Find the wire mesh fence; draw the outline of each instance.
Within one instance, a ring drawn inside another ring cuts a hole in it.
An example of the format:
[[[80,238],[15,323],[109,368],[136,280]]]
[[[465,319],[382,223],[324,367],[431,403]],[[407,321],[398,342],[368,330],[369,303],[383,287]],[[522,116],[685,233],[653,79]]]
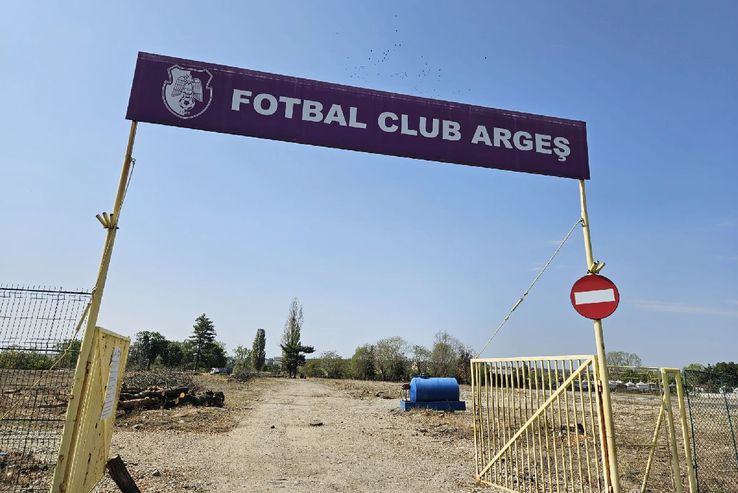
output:
[[[738,380],[736,376],[707,371],[685,370],[685,382],[692,438],[692,446],[699,492],[704,493],[738,492]]]
[[[0,286],[0,492],[24,492],[47,491],[55,463],[80,343],[80,331],[91,296],[90,292],[8,286]]]

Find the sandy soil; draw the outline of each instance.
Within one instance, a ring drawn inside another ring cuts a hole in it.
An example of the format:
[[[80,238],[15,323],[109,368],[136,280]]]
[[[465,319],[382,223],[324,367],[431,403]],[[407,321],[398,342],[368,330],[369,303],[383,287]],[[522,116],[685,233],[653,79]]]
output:
[[[133,476],[145,492],[192,492],[310,491],[426,492],[492,491],[474,484],[474,452],[469,411],[462,413],[398,412],[399,391],[393,396],[395,384],[383,384],[382,390],[358,390],[349,384],[310,380],[261,379],[227,392],[226,410],[209,409],[201,411],[175,410],[178,414],[139,417],[137,421],[126,420],[114,433],[111,455],[120,454],[128,463]],[[107,477],[95,491],[116,492],[116,488]],[[211,421],[218,424],[215,434],[205,425]],[[236,425],[226,432],[223,424],[232,421]],[[171,426],[162,426],[163,418],[171,422]]]

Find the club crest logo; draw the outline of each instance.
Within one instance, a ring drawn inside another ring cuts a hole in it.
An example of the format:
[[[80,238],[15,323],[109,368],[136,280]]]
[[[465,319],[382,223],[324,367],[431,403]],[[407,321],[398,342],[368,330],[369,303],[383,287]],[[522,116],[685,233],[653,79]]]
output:
[[[213,77],[208,70],[204,69],[187,68],[176,65],[168,68],[169,78],[164,84],[162,90],[162,98],[165,105],[170,112],[181,119],[189,119],[197,117],[207,110],[212,100],[212,89],[209,85]]]

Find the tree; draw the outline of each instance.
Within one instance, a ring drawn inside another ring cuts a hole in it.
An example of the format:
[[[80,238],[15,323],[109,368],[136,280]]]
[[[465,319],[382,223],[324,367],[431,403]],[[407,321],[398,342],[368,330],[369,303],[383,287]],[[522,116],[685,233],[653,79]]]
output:
[[[307,359],[303,367],[303,371],[307,377],[323,377],[324,375],[323,370],[321,365],[322,361],[320,358],[311,358]]]
[[[0,351],[0,369],[25,370],[49,370],[55,359],[54,356],[26,349],[19,346],[12,345]]]
[[[732,362],[717,362],[719,363],[705,365],[697,363],[692,363],[684,368],[685,378],[686,385],[690,388],[697,386],[702,387],[704,391],[711,392],[730,392],[731,389],[738,388],[738,363]]]
[[[66,339],[61,341],[55,345],[55,350],[60,353],[59,360],[56,365],[56,368],[75,368],[81,347],[81,339]]]
[[[406,379],[408,375],[408,360],[406,355],[408,346],[406,341],[402,338],[397,336],[384,339],[378,341],[375,347],[375,367],[378,375],[382,380],[395,381]]]
[[[373,345],[365,344],[364,345],[357,347],[350,363],[351,373],[354,378],[364,380],[370,380],[374,379],[376,375],[375,366],[375,348]]]
[[[185,356],[185,343],[178,341],[168,341],[165,352],[162,356],[163,366],[170,368],[177,368],[182,366]]]
[[[456,377],[461,384],[471,384],[471,360],[473,356],[473,351],[470,347],[462,345],[458,349],[458,355],[456,369]]]
[[[301,330],[304,320],[302,307],[298,299],[294,298],[290,305],[288,316],[283,333],[281,347],[283,355],[283,365],[287,370],[290,378],[296,378],[297,374],[297,368],[301,365],[305,363],[305,354],[309,354],[314,352],[314,348],[310,346],[303,346],[301,342]]]
[[[431,370],[431,351],[427,348],[421,345],[414,345],[411,350],[412,367],[413,373],[420,375],[429,375]]]
[[[161,356],[163,361],[169,341],[160,333],[156,331],[140,331],[135,334],[135,339],[130,350],[132,362],[139,367],[147,369],[153,364],[157,357]]]
[[[346,374],[346,362],[339,354],[334,351],[328,351],[321,354],[320,365],[324,377],[332,379],[338,379],[345,378]]]
[[[718,362],[717,364],[706,366],[706,371],[712,374],[711,377],[713,381],[718,382],[721,387],[738,387],[738,364],[734,362]]]
[[[258,371],[262,370],[264,366],[266,357],[265,348],[266,342],[265,333],[264,329],[259,328],[257,330],[255,338],[253,342],[251,354],[253,367]]]
[[[233,366],[234,373],[247,373],[249,369],[253,366],[253,352],[246,348],[242,346],[237,346],[234,351],[234,355]]]
[[[445,331],[440,331],[435,335],[433,347],[431,351],[431,371],[434,376],[443,377],[451,377],[455,376],[457,365],[457,361],[459,354],[459,349],[462,345],[459,340],[451,336]]]
[[[221,368],[226,366],[228,362],[227,350],[225,344],[219,341],[214,341],[213,343],[207,346],[203,354],[203,362],[206,367],[219,367]]]
[[[706,368],[704,364],[698,363],[691,363],[684,368],[685,371],[694,372],[705,372]]]
[[[191,344],[194,357],[194,369],[197,371],[201,362],[203,362],[203,357],[213,350],[216,334],[215,328],[213,322],[203,313],[197,318],[193,328],[193,333],[188,340]]]
[[[620,351],[611,351],[606,353],[606,361],[609,366],[617,366],[638,367],[642,367],[642,360],[637,354]]]

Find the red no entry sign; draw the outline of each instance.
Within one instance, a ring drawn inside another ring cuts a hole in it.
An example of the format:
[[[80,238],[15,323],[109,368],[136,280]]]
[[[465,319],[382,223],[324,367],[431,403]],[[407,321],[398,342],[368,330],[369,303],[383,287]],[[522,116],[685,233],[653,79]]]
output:
[[[604,276],[598,275],[586,275],[575,282],[571,290],[570,296],[572,305],[577,312],[583,316],[592,319],[602,319],[607,317],[615,311],[619,303],[619,293],[617,288],[613,282]]]

